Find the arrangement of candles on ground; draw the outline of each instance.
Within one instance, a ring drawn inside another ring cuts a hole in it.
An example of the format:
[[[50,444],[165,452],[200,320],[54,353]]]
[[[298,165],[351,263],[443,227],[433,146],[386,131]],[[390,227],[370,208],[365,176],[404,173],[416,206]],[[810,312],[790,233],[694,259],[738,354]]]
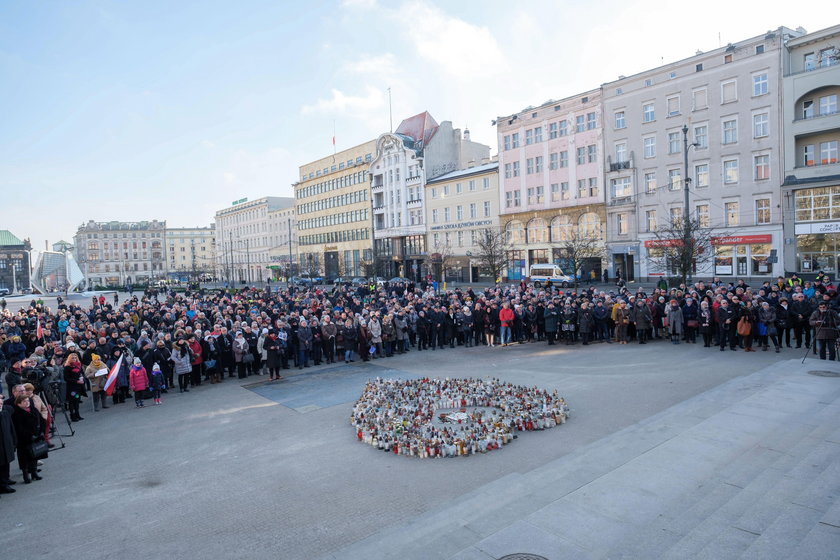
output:
[[[357,439],[383,451],[423,458],[463,456],[497,449],[515,439],[517,431],[544,430],[564,423],[569,416],[569,408],[563,398],[553,391],[514,385],[495,378],[424,379],[406,380],[376,378],[366,384],[364,392],[353,408],[351,423],[355,426]]]

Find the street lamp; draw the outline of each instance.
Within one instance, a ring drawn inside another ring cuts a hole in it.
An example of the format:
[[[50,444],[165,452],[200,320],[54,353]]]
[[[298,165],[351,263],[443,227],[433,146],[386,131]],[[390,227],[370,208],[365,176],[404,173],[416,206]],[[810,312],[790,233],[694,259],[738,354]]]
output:
[[[691,179],[689,175],[688,162],[688,157],[689,147],[698,147],[699,143],[693,143],[689,144],[688,139],[688,126],[684,124],[682,131],[684,138],[684,213],[683,218],[684,240],[683,238],[684,248],[690,247],[691,239],[690,219],[689,196],[689,187]],[[692,279],[692,266],[687,262],[687,282],[690,286]]]

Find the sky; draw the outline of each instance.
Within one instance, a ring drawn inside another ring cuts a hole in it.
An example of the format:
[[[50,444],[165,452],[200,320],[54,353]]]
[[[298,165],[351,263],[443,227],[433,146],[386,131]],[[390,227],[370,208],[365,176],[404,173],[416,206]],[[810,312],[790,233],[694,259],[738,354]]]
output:
[[[394,129],[403,118],[428,110],[438,122],[449,120],[498,152],[491,119],[595,88],[600,84],[785,26],[814,31],[840,23],[840,11],[806,10],[794,2],[774,0],[759,3],[707,0],[701,4],[653,1],[613,0],[452,1],[348,0],[297,2],[271,0],[203,1],[112,0],[3,0],[0,4],[0,208],[0,227],[31,241],[36,250],[61,239],[71,241],[79,225],[87,221],[165,219],[170,227],[209,226],[216,211],[243,197],[292,196],[301,165],[332,154],[334,132],[339,152],[389,131],[389,93]]]

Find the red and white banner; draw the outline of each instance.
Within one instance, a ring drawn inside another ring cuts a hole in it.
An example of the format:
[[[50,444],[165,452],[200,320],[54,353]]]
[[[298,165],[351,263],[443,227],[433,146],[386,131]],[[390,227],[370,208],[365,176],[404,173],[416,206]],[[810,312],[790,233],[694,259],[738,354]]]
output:
[[[115,388],[118,375],[123,358],[123,355],[120,355],[119,359],[114,365],[108,375],[104,388],[105,393],[109,396],[113,394]]]

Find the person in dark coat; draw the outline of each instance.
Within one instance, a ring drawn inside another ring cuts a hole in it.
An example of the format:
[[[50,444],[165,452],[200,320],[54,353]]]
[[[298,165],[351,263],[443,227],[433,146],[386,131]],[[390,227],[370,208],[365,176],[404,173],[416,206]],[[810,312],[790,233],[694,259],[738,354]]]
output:
[[[809,319],[809,323],[815,330],[815,337],[817,344],[819,355],[821,360],[826,360],[826,349],[828,352],[828,359],[834,361],[836,357],[836,351],[835,344],[838,337],[838,325],[840,325],[840,319],[835,311],[829,308],[827,301],[820,301],[817,309],[811,315]]]
[[[66,390],[65,398],[72,421],[79,421],[83,420],[79,413],[79,406],[83,397],[87,396],[85,386],[84,367],[77,354],[70,353],[63,367],[63,374]]]
[[[23,474],[24,483],[28,484],[33,480],[41,480],[42,477],[37,474],[37,460],[31,453],[31,444],[43,440],[43,421],[41,416],[35,409],[29,397],[25,395],[18,395],[15,399],[15,404],[12,416],[12,421],[17,439],[17,451],[19,466]]]
[[[559,313],[552,300],[550,301],[547,308],[544,311],[545,334],[548,341],[548,345],[554,345],[557,335],[557,328],[559,317]]]
[[[717,310],[716,321],[718,325],[720,347],[720,351],[724,351],[728,342],[732,351],[737,350],[737,334],[736,327],[738,315],[728,300],[722,298],[720,306]]]
[[[583,302],[578,313],[579,332],[584,346],[588,344],[595,326],[595,320],[588,302]]]
[[[283,350],[280,342],[275,331],[271,328],[263,344],[263,348],[266,353],[266,364],[269,374],[269,381],[282,379],[280,372],[282,362],[280,357]]]
[[[16,491],[11,487],[12,481],[10,475],[10,466],[14,459],[17,442],[12,419],[13,410],[12,406],[5,406],[4,400],[4,396],[0,393],[0,494],[11,493]]]

